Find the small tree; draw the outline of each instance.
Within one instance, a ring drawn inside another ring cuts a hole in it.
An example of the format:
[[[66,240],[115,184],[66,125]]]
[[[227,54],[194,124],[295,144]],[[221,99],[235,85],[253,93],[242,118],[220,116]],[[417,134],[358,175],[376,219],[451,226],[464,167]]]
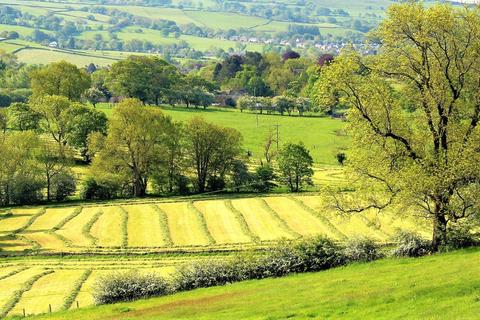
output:
[[[95,87],[90,87],[92,88],[87,89],[83,95],[84,99],[91,103],[95,109],[97,103],[106,97],[102,91]]]
[[[274,182],[272,182],[276,179],[275,173],[273,167],[268,164],[261,164],[256,170],[255,172],[254,179],[255,182],[253,186],[253,189],[258,192],[267,192],[271,191],[272,188],[276,186]]]
[[[313,160],[309,152],[303,144],[296,144],[288,143],[280,150],[278,158],[278,163],[282,180],[287,184],[292,192],[299,192],[305,184],[312,184],[313,168],[312,170]]]
[[[242,161],[240,160],[236,160],[233,162],[232,171],[232,181],[233,185],[236,190],[236,192],[239,192],[241,187],[243,187],[247,185],[251,182],[251,176],[249,172],[248,173],[248,169],[247,165]]]
[[[272,101],[275,108],[282,116],[286,110],[289,115],[290,115],[295,108],[296,103],[295,99],[285,96],[276,96]]]
[[[252,98],[248,96],[243,96],[239,98],[237,102],[237,107],[242,113],[243,111],[244,110],[248,110],[253,109],[254,102]]]
[[[271,163],[272,159],[276,156],[276,152],[273,148],[273,144],[277,141],[275,137],[274,131],[270,129],[267,135],[264,146],[264,155],[267,162],[267,163]]]

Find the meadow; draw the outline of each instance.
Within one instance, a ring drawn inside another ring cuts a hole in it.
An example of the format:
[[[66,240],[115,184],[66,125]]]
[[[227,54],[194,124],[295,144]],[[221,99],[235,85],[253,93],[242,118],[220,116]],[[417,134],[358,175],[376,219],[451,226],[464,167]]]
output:
[[[348,138],[343,131],[345,123],[341,120],[324,117],[306,117],[257,114],[230,108],[221,108],[213,107],[205,110],[196,108],[174,107],[162,106],[162,110],[176,121],[186,121],[196,116],[200,116],[208,121],[237,129],[242,134],[244,149],[251,152],[252,159],[256,161],[263,157],[264,142],[269,132],[273,131],[276,136],[276,124],[279,128],[279,145],[289,142],[297,143],[302,141],[310,152],[316,165],[333,165],[338,164],[335,155],[339,152],[344,152],[348,145]],[[109,116],[112,114],[112,106],[108,104],[99,104],[97,107]]]
[[[34,317],[32,319],[66,320],[83,319],[223,319],[266,319],[292,319],[473,319],[477,319],[480,312],[478,289],[480,285],[480,265],[471,262],[480,260],[480,250],[472,249],[420,258],[398,259],[387,259],[365,264],[357,264],[316,273],[299,274],[277,279],[254,280],[218,287],[196,290],[163,297],[118,304],[101,306]],[[79,298],[86,291],[90,280],[86,280],[84,291],[80,290]],[[70,276],[65,270],[61,276],[66,277]]]

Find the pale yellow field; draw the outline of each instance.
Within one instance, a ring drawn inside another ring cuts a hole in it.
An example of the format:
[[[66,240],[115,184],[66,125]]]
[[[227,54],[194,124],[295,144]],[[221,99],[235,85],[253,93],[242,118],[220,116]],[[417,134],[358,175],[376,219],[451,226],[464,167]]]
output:
[[[207,225],[209,231],[217,243],[244,243],[251,242],[250,237],[243,232],[239,222],[234,215],[225,205],[223,201],[214,200],[210,201],[199,201],[194,204],[204,215]]]
[[[171,238],[174,245],[182,246],[199,245],[206,245],[209,243],[208,238],[203,229],[199,218],[196,212],[194,212],[188,208],[188,203],[185,202],[181,203],[159,203],[158,206],[167,214],[170,233]]]
[[[165,243],[163,239],[162,230],[160,224],[159,214],[152,207],[152,205],[130,205],[122,207],[128,212],[128,245],[131,247],[158,247],[165,246]]]
[[[52,311],[56,311],[60,310],[66,297],[74,288],[75,281],[82,275],[82,270],[56,270],[53,273],[46,275],[35,282],[31,289],[23,294],[20,300],[11,311],[9,315],[20,314],[24,308],[27,314],[34,314],[49,312],[49,304],[51,305]]]
[[[25,209],[15,209],[11,210],[12,215],[4,218],[0,220],[0,233],[6,233],[22,228],[30,219],[34,215],[42,209],[36,208],[31,209],[27,208]]]
[[[7,266],[1,266],[0,269],[0,279],[7,276],[9,274],[14,271],[22,270],[21,269],[21,267],[14,265],[9,265],[11,266],[5,265]]]
[[[304,209],[291,199],[284,197],[269,197],[264,199],[272,209],[277,212],[280,218],[285,221],[289,228],[290,228],[302,236],[312,236],[321,234],[335,239],[335,235],[318,219]]]
[[[116,206],[106,206],[102,208],[103,213],[93,226],[91,230],[91,233],[93,237],[97,238],[97,245],[103,247],[120,247],[122,244],[122,214],[121,209]]]
[[[426,237],[431,236],[431,228],[425,220],[402,216],[397,216],[388,211],[378,214],[374,211],[370,211],[356,214],[342,215],[333,212],[325,205],[320,197],[314,196],[302,196],[297,198],[311,208],[325,216],[338,230],[349,238],[356,237],[369,237],[381,241],[388,241],[393,234],[400,230],[405,230],[416,231]]]
[[[60,222],[65,218],[69,216],[77,207],[63,207],[61,208],[47,208],[44,214],[40,215],[33,223],[32,225],[27,228],[27,231],[41,231],[50,230],[56,226]]]
[[[320,196],[310,195],[282,196],[170,202],[148,201],[144,203],[118,203],[114,205],[104,205],[84,206],[76,216],[72,215],[78,207],[47,208],[44,214],[42,208],[14,209],[13,216],[0,219],[0,235],[10,235],[0,242],[0,251],[18,253],[25,249],[37,249],[42,253],[81,253],[90,252],[98,255],[91,257],[79,255],[69,255],[64,258],[56,257],[0,258],[0,277],[7,277],[0,281],[0,313],[5,310],[5,304],[12,300],[16,291],[24,287],[26,283],[47,270],[55,271],[36,280],[30,290],[25,291],[8,315],[21,314],[24,310],[29,314],[48,312],[48,304],[54,312],[64,306],[67,297],[72,296],[74,300],[70,308],[85,307],[94,304],[92,293],[95,282],[99,277],[120,271],[135,269],[142,273],[151,272],[166,276],[172,275],[176,266],[206,257],[225,260],[226,256],[221,250],[241,249],[245,244],[249,246],[264,245],[260,241],[275,241],[305,236],[324,235],[342,241],[359,236],[366,236],[381,242],[388,242],[398,229],[414,230],[428,237],[432,230],[425,221],[393,215],[390,211],[380,215],[370,212],[346,216],[333,212]],[[75,285],[88,269],[92,271],[76,295]],[[171,251],[176,254],[139,256],[136,253],[167,253]],[[219,250],[214,255],[197,255],[192,253]],[[22,230],[36,213],[41,213],[28,228]],[[185,251],[191,254],[184,255],[177,252]],[[10,276],[14,270],[20,271]]]
[[[86,237],[83,233],[82,229],[93,217],[101,209],[98,207],[86,207],[82,209],[81,213],[72,219],[63,226],[60,230],[56,231],[59,235],[60,234],[69,240],[74,244],[78,246],[92,246],[92,240]]]
[[[32,268],[20,272],[7,278],[0,281],[0,311],[3,311],[6,303],[11,299],[15,291],[19,290],[23,285],[23,284],[36,275],[41,273],[44,270],[37,268]]]
[[[57,237],[50,233],[37,232],[33,233],[29,233],[24,235],[26,238],[31,240],[37,243],[44,250],[65,251],[63,250],[67,248],[67,244]]]
[[[255,199],[236,199],[232,201],[232,205],[242,213],[251,231],[259,237],[263,241],[278,240],[284,238],[291,238],[292,236],[287,232],[276,222],[271,213],[261,206],[260,202]]]
[[[8,251],[21,251],[32,248],[32,244],[28,242],[23,239],[17,238],[18,239],[6,240],[2,240],[0,243],[0,249]]]
[[[21,295],[20,299],[10,311],[8,315],[22,315],[24,308],[27,315],[48,312],[50,304],[53,311],[61,309],[64,305],[67,298],[72,295],[74,297],[71,309],[77,308],[77,300],[79,308],[94,305],[93,292],[96,281],[101,277],[120,272],[125,272],[131,270],[137,270],[141,273],[151,273],[167,277],[171,276],[175,271],[176,267],[193,259],[203,259],[203,257],[193,258],[192,256],[158,257],[144,259],[140,257],[134,258],[126,257],[114,258],[110,257],[100,258],[87,258],[79,256],[65,259],[61,258],[23,258],[11,260],[7,259],[0,259],[0,278],[5,275],[5,279],[0,280],[0,313],[5,310],[5,305],[13,296],[16,291],[23,287],[25,283],[47,270],[53,270],[54,272],[44,275],[35,281],[30,288]],[[92,271],[88,278],[81,284],[80,291],[76,291],[76,284],[88,269]],[[13,271],[18,271],[18,273],[8,276]],[[24,270],[26,264],[29,268]],[[216,258],[222,259],[222,255]]]
[[[350,215],[340,214],[327,205],[322,196],[311,195],[282,196],[171,202],[154,201],[143,203],[127,203],[116,205],[107,205],[85,206],[79,212],[79,207],[47,208],[43,214],[41,209],[16,209],[12,218],[7,217],[0,220],[0,235],[8,235],[11,230],[18,230],[11,237],[0,242],[0,250],[19,252],[28,249],[37,249],[50,252],[61,252],[124,253],[147,253],[177,250],[208,250],[204,247],[223,249],[244,244],[255,244],[259,241],[276,241],[284,238],[288,239],[321,235],[343,241],[349,238],[363,236],[387,243],[399,229],[414,230],[429,238],[432,229],[425,220],[402,216],[389,211],[379,214],[373,211]],[[26,230],[20,230],[36,213],[40,213]],[[56,225],[62,228],[56,230]]]

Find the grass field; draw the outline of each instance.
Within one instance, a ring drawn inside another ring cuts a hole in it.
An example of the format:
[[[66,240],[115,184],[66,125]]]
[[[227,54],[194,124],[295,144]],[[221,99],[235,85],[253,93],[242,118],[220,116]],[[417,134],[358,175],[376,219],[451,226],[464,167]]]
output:
[[[475,249],[414,259],[387,259],[365,264],[357,264],[316,273],[292,275],[284,278],[247,281],[226,286],[195,290],[164,297],[119,304],[102,306],[35,317],[33,319],[65,320],[86,319],[210,319],[390,319],[458,319],[469,320],[477,319],[480,312],[478,289],[480,285],[480,264],[473,262],[480,261],[480,251]]]
[[[197,116],[201,116],[208,121],[239,130],[243,137],[243,145],[245,149],[251,151],[253,160],[263,157],[263,148],[264,142],[270,130],[275,130],[275,125],[279,125],[279,141],[280,145],[284,143],[291,142],[297,143],[302,141],[309,150],[316,164],[329,165],[337,164],[335,156],[338,152],[345,150],[348,144],[348,139],[343,133],[344,124],[341,120],[329,118],[285,116],[275,115],[257,115],[253,113],[245,112],[242,113],[235,109],[221,108],[210,108],[206,110],[180,107],[175,108],[167,107],[162,107],[163,111],[177,121],[185,121]],[[98,104],[97,109],[104,111],[109,117],[112,112],[111,105],[107,104]],[[335,176],[323,176],[324,179],[336,180]]]
[[[250,14],[240,14],[218,10],[218,5],[214,2],[202,1],[203,9],[196,8],[183,2],[173,1],[171,7],[149,6],[142,6],[107,4],[102,6],[110,10],[116,10],[134,15],[138,18],[158,19],[174,21],[178,26],[193,24],[199,27],[225,31],[232,29],[238,30],[242,28],[268,33],[275,36],[287,31],[289,24],[303,24],[290,21],[271,20],[256,16],[254,12]],[[107,31],[112,27],[111,16],[84,11],[88,4],[95,5],[100,5],[93,1],[88,2],[75,0],[65,1],[48,1],[4,0],[0,5],[8,5],[25,13],[36,17],[51,15],[66,21],[79,22],[87,27],[84,32],[74,36],[79,39],[94,39],[94,35],[101,34],[106,42],[111,38]],[[236,47],[237,43],[233,41],[225,40],[214,37],[204,38],[188,35],[181,35],[178,39],[162,36],[161,31],[131,25],[114,29],[113,34],[122,40],[140,39],[159,45],[175,44],[182,40],[187,42],[192,48],[202,51],[207,51],[213,48],[221,48],[225,50]],[[386,0],[373,2],[364,0],[353,3],[344,0],[336,2],[328,0],[321,2],[322,6],[334,9],[347,9],[351,16],[347,17],[336,16],[337,22],[321,22],[329,18],[312,15],[312,18],[321,18],[320,22],[311,23],[319,27],[322,36],[345,36],[349,33],[361,33],[342,25],[342,22],[349,22],[354,18],[366,13],[382,16],[386,8],[393,2]],[[102,65],[108,65],[113,62],[98,57],[94,60],[86,62],[83,56],[78,57],[56,52],[34,52],[29,50],[22,53],[20,59],[27,63],[46,63],[63,59],[82,65],[92,62]],[[6,30],[17,31],[23,37],[28,37],[35,31],[33,27],[22,26],[22,21],[16,21],[17,25],[6,25],[0,24],[0,31]],[[262,5],[269,6],[274,10],[277,4],[284,5],[292,10],[305,10],[304,6],[289,1],[281,2],[262,1]],[[265,45],[246,43],[246,50],[263,52]],[[241,4],[248,8],[252,5],[248,1]],[[142,34],[132,31],[142,29]],[[41,30],[54,35],[53,31]],[[8,46],[5,48],[10,51],[15,50]],[[367,19],[364,15],[361,19]]]
[[[26,48],[28,49],[23,49],[16,53],[19,61],[29,64],[46,64],[59,61],[64,60],[77,65],[77,66],[82,67],[92,63],[103,66],[110,65],[120,59],[115,59],[108,57],[103,57],[99,54],[100,55],[92,54],[85,54],[77,52],[72,51],[68,51],[52,50],[44,48],[40,49],[34,49]],[[0,48],[1,50],[1,43]]]
[[[5,314],[14,315],[22,315],[24,310],[27,315],[45,313],[51,308],[52,311],[65,310],[80,307],[85,307],[93,304],[92,289],[97,279],[102,276],[106,276],[114,272],[121,272],[133,269],[138,270],[143,273],[154,273],[164,276],[168,276],[174,272],[176,266],[191,260],[205,259],[201,256],[187,256],[181,257],[177,256],[157,257],[152,256],[146,257],[137,256],[129,257],[125,256],[107,257],[67,257],[63,258],[55,257],[37,257],[0,259],[0,317]],[[212,258],[224,259],[226,255],[219,255]]]
[[[319,235],[323,235],[340,240],[365,234],[382,242],[388,242],[393,234],[401,229],[416,230],[426,236],[430,236],[430,227],[421,219],[398,217],[392,213],[377,215],[372,212],[356,215],[348,219],[334,214],[321,197],[313,194],[260,197],[219,197],[211,199],[188,200],[148,199],[141,201],[120,201],[103,204],[88,204],[73,206],[29,209],[14,209],[0,220],[0,236],[6,237],[6,241],[0,241],[0,248],[7,254],[22,254],[26,248],[31,252],[44,253],[143,253],[182,251],[194,252],[205,251],[237,250],[245,246],[256,246],[284,238],[289,239]]]

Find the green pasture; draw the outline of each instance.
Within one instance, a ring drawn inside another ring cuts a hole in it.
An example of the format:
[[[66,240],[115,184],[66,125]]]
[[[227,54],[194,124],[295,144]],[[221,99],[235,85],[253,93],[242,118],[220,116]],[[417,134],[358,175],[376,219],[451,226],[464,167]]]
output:
[[[253,159],[259,159],[263,157],[263,146],[269,130],[276,132],[276,125],[279,125],[279,139],[280,145],[287,142],[303,142],[310,151],[313,158],[316,164],[336,164],[335,154],[347,148],[348,142],[348,138],[340,134],[345,125],[341,120],[329,118],[270,115],[263,114],[263,115],[246,112],[242,113],[235,109],[221,108],[210,108],[206,110],[201,109],[178,107],[174,108],[168,107],[162,107],[165,113],[169,115],[176,121],[186,121],[195,116],[201,116],[206,120],[223,126],[235,128],[241,132],[244,140],[244,148],[252,153]],[[97,107],[108,115],[111,115],[112,110],[109,104],[102,104]]]
[[[82,67],[91,63],[103,66],[110,65],[119,59],[108,57],[103,57],[99,55],[88,54],[73,52],[57,50],[51,50],[46,48],[38,49],[30,48],[26,48],[28,49],[23,49],[17,52],[16,55],[19,61],[29,64],[46,64],[58,61],[64,60],[74,64],[78,66]]]

